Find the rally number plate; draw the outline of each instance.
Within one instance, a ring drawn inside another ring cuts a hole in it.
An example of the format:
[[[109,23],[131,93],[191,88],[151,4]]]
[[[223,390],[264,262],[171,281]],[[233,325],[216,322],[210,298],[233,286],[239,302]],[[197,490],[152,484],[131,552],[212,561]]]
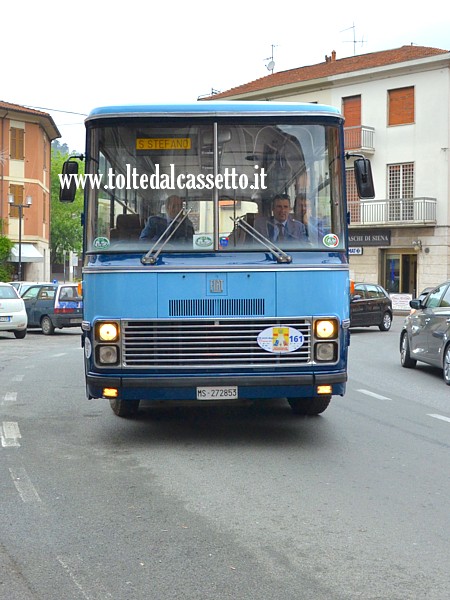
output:
[[[197,396],[197,400],[217,400],[224,399],[222,400],[237,399],[238,397],[238,386],[213,386],[209,387],[196,387]]]

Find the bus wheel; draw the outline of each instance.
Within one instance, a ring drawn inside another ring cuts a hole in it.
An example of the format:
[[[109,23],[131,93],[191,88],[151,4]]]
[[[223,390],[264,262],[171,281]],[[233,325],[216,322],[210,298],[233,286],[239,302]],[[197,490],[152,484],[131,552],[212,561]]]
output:
[[[287,399],[291,407],[293,414],[297,415],[310,416],[314,416],[324,412],[329,405],[331,400],[331,396],[323,396],[325,397],[303,398],[293,398]]]
[[[138,400],[127,401],[116,399],[110,399],[110,405],[113,411],[117,416],[125,418],[130,418],[136,416],[139,406],[140,401]]]

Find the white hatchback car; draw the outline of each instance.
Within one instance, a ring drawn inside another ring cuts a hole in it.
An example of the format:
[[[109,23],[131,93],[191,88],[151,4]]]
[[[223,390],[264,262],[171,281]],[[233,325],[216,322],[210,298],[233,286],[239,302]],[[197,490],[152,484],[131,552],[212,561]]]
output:
[[[13,333],[15,337],[21,339],[25,338],[27,331],[27,325],[28,321],[24,301],[19,295],[16,289],[8,283],[4,283],[0,282],[0,332],[4,331]]]

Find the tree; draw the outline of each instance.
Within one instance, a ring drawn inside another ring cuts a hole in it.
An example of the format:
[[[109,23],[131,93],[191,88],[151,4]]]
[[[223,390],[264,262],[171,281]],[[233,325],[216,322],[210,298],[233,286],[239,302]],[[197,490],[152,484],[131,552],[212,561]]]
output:
[[[74,202],[66,204],[59,201],[59,192],[60,184],[58,175],[62,172],[62,168],[64,161],[68,159],[69,153],[66,144],[60,145],[52,145],[51,190],[51,214],[50,247],[52,264],[63,262],[64,251],[68,252],[72,251],[78,253],[82,252],[82,234],[81,215],[83,211],[83,190],[78,190]],[[84,173],[84,163],[80,162],[79,168],[80,173]]]
[[[12,241],[4,235],[0,233],[0,281],[3,281],[7,282],[11,280],[12,272],[12,266],[6,263],[8,262],[11,250],[14,245]],[[0,231],[4,231],[2,227],[0,227]]]

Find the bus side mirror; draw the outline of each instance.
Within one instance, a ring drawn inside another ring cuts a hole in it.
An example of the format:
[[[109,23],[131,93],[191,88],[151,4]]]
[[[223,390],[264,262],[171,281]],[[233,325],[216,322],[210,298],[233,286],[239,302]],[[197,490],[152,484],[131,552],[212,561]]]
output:
[[[76,182],[72,175],[78,175],[78,163],[70,159],[64,162],[60,179],[60,187],[59,200],[64,203],[70,203],[74,201],[76,192],[77,191]]]
[[[375,193],[370,160],[366,158],[359,158],[354,161],[355,180],[359,197],[365,199],[371,199],[375,198]]]

